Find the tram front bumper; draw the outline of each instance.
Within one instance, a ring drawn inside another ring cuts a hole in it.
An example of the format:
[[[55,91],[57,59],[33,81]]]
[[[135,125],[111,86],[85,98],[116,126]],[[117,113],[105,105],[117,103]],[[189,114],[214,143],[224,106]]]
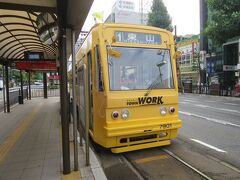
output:
[[[143,144],[136,144],[133,146],[125,146],[121,147],[111,148],[111,151],[114,153],[121,153],[130,151],[134,151],[137,150],[150,148],[162,146],[168,145],[172,142],[169,140],[162,140],[164,141],[152,142],[151,142]]]
[[[116,127],[104,127],[105,132],[107,137],[114,137],[125,136],[129,136],[139,134],[150,134],[156,132],[168,131],[175,130],[179,129],[181,126],[181,120],[177,119],[177,120],[159,123],[147,124],[138,124],[129,126],[127,125]]]

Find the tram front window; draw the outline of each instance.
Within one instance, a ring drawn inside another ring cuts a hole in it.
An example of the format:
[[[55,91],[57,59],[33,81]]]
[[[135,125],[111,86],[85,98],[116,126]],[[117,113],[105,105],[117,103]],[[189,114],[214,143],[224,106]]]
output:
[[[121,56],[108,55],[108,61],[110,90],[133,90],[156,89],[169,89],[173,88],[172,66],[170,59],[170,54],[169,50],[165,49],[159,49],[125,47],[110,47],[114,50],[120,53]]]

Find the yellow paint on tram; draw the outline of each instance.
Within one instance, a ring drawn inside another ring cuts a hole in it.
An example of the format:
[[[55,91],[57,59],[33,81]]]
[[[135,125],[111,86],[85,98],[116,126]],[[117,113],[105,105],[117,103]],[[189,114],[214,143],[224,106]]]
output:
[[[78,130],[88,127],[88,120],[90,134],[95,142],[106,148],[111,148],[113,153],[117,153],[147,148],[166,145],[170,145],[170,140],[177,137],[177,131],[181,126],[181,121],[178,115],[178,87],[176,69],[176,56],[174,39],[172,33],[163,29],[148,26],[124,24],[110,24],[97,24],[91,30],[76,55],[77,61],[76,68],[77,80],[76,86],[77,100]]]

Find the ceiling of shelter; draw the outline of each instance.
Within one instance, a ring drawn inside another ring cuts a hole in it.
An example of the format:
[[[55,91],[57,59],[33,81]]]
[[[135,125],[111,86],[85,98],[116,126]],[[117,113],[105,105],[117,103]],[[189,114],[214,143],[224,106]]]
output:
[[[41,42],[38,35],[38,31],[36,23],[36,20],[39,13],[33,12],[22,11],[12,10],[0,9],[0,59],[11,59],[15,60],[24,58],[24,51],[29,51],[44,52],[44,59],[55,59],[56,54],[56,50],[57,44],[51,45],[46,45]]]
[[[57,48],[57,43],[53,45],[46,45],[41,42],[38,33],[36,22],[37,17],[40,12],[47,12],[57,14],[57,0],[0,0],[0,60],[15,60],[24,59],[24,51],[31,51],[44,52],[44,59],[55,59]],[[64,3],[66,8],[66,12],[62,12],[66,18],[67,26],[74,30],[76,34],[76,39],[77,39],[91,6],[94,0],[65,0]],[[68,50],[69,46],[67,49],[67,54],[71,54]],[[71,38],[67,38],[68,42]]]

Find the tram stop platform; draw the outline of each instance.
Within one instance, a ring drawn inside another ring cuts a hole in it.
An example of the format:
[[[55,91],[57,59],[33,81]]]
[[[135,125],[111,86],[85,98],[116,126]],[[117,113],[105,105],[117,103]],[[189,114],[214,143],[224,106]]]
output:
[[[73,171],[68,175],[63,175],[62,170],[62,157],[61,132],[60,113],[59,115],[60,107],[60,101],[59,97],[51,97],[47,99],[37,98],[31,100],[25,101],[24,105],[17,105],[11,109],[11,113],[7,114],[0,112],[0,180],[54,180],[65,179],[69,180],[86,179],[90,180],[93,179],[106,179],[105,175],[102,168],[93,152],[90,149],[90,166],[85,166],[85,159],[84,146],[82,147],[78,146],[79,167],[79,171]],[[73,144],[71,141],[70,148],[71,154],[73,154]],[[73,166],[73,155],[71,155],[71,166]],[[70,142],[72,137],[70,132]]]

